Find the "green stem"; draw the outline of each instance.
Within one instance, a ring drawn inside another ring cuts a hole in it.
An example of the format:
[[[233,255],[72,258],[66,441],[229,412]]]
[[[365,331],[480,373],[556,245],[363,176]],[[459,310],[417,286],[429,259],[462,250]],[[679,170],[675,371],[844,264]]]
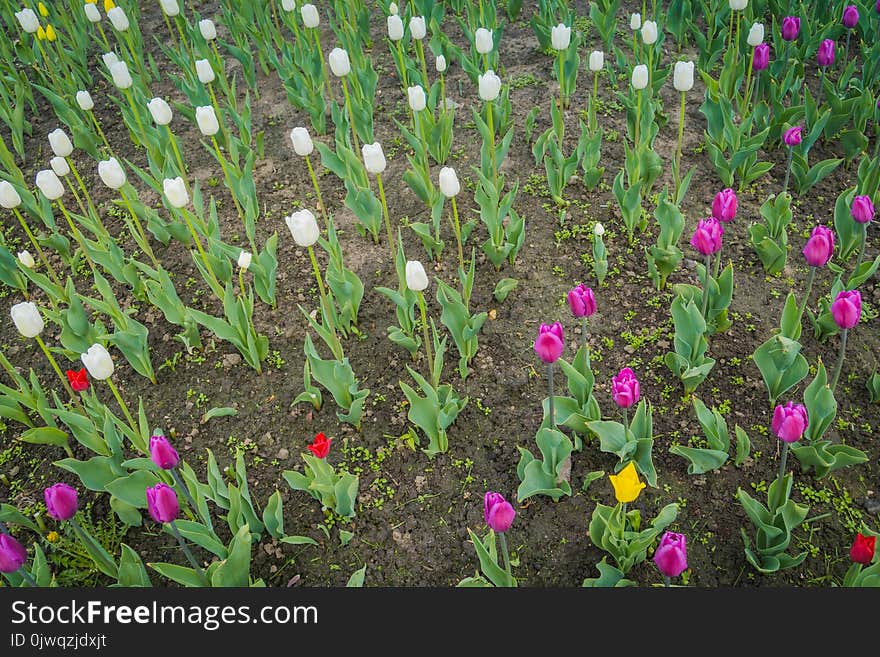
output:
[[[329,299],[315,254],[313,245],[307,248],[315,277],[318,284],[323,309],[324,318],[336,343],[338,341],[335,330],[335,316],[331,305]]]
[[[199,579],[205,587],[210,587],[211,585],[205,573],[197,561],[181,535],[174,521],[168,523],[171,530],[181,547],[187,559],[190,563],[195,571]]]
[[[156,257],[150,245],[142,225],[129,199],[123,190],[125,188],[120,188],[119,192],[132,218],[135,229],[131,231],[135,239],[151,260],[154,266],[158,270],[162,268]]]
[[[91,118],[96,131],[102,140],[107,149],[108,153],[113,157],[114,153],[102,129],[98,120],[93,111],[87,111]]]
[[[638,148],[639,144],[640,128],[641,102],[642,95],[641,90],[637,90],[637,108],[636,121],[634,133],[634,147]]]
[[[402,40],[397,40],[396,45],[400,60],[401,77],[403,84],[405,94],[408,87],[408,75],[406,66],[406,62],[404,56],[404,52],[402,46]]]
[[[685,116],[685,98],[686,92],[681,92],[680,112],[679,117],[678,136],[676,152],[676,157],[674,170],[675,196],[677,202],[681,181],[680,174],[682,153],[683,135],[683,131]]]
[[[594,134],[597,129],[597,110],[596,106],[597,102],[598,84],[598,72],[594,72],[593,77],[593,93],[590,112],[591,129]]]
[[[177,486],[182,492],[193,512],[198,516],[199,514],[199,509],[187,487],[182,480],[179,473],[175,467],[168,470],[171,476]]]
[[[798,321],[800,322],[808,303],[817,268],[811,265],[808,276],[804,296],[798,310]]]
[[[187,178],[185,166],[177,144],[176,138],[170,129],[170,125],[166,124],[165,128],[167,130],[170,143],[179,167],[180,175],[188,194],[191,194],[191,192]]]
[[[703,284],[703,293],[701,311],[704,320],[708,321],[706,315],[708,306],[711,260],[711,254],[705,256],[705,274]]]
[[[498,533],[499,541],[501,547],[504,569],[508,579],[508,586],[513,587],[515,583],[512,574],[508,547],[505,533],[503,532]]]
[[[148,86],[150,80],[148,77],[141,58],[136,53],[132,36],[130,30],[126,30],[123,34],[126,43],[130,52],[131,56],[135,63],[143,85]]]
[[[35,249],[41,261],[46,268],[49,275],[53,282],[60,287],[64,287],[61,283],[54,269],[49,262],[39,243],[30,229],[26,221],[17,208],[13,208],[13,213],[15,214],[28,238]]]
[[[75,178],[80,189],[85,196],[88,207],[100,223],[100,217],[88,191],[84,183],[72,158],[67,157],[66,160]]]
[[[431,189],[430,174],[430,166],[428,156],[428,151],[422,123],[420,116],[420,113],[413,112],[413,118],[416,129],[419,135],[424,158],[424,177],[427,189]]]
[[[123,90],[123,92],[129,103],[132,112],[134,116],[140,132],[140,136],[141,144],[144,148],[148,148],[148,142],[145,130],[139,111],[135,105],[132,93],[130,88]]]
[[[395,260],[395,246],[385,194],[381,174],[376,174],[377,184],[379,190],[382,206],[390,252],[391,252],[392,262]]]
[[[451,201],[452,207],[453,227],[456,235],[459,264],[462,271],[465,272],[460,224],[455,197],[451,197]]]
[[[239,216],[247,232],[247,225],[244,211],[237,198],[231,177],[227,168],[225,159],[221,152],[215,135],[212,135],[211,137],[214,148],[232,198],[236,207]],[[248,236],[252,251],[257,252],[252,237]]]
[[[847,343],[848,329],[843,329],[841,332],[841,342],[839,354],[830,386],[831,391],[834,392],[840,376],[845,356],[846,345]]]
[[[209,260],[189,215],[188,211],[181,207],[181,213],[188,228],[207,272],[212,280],[209,283],[213,282],[214,286],[213,290],[218,299],[222,299],[223,295],[224,286],[222,286],[214,273]]]
[[[753,71],[754,57],[754,47],[752,50],[748,68],[745,89],[745,96],[742,109],[740,113],[744,116],[748,111],[751,92],[751,79]]]
[[[423,45],[421,40],[416,40],[416,45],[420,61],[421,69],[424,82],[424,88],[427,89],[429,88],[429,84],[426,64]]]
[[[560,110],[565,109],[566,105],[565,87],[564,68],[563,52],[561,49],[558,54],[559,64],[560,98]]]
[[[52,367],[61,381],[65,389],[73,401],[81,408],[79,400],[66,377],[62,372],[57,362],[54,358],[42,339],[39,335],[34,338],[50,363]]]
[[[316,45],[317,46],[321,62],[323,75],[329,98],[332,99],[332,90],[329,77],[327,70],[327,66],[323,56],[323,52],[320,39],[320,35],[318,29],[314,27],[313,32]]]
[[[789,147],[788,151],[786,167],[786,171],[785,175],[783,188],[782,193],[786,193],[790,175],[792,159],[793,148]]]
[[[355,153],[360,153],[360,148],[359,141],[357,136],[351,100],[346,80],[344,76],[340,78],[343,90],[345,104],[346,106],[349,119],[352,138],[353,149]]]
[[[327,227],[329,232],[329,220],[327,211],[325,206],[317,179],[310,159],[310,155],[306,155],[305,158],[310,177],[315,191],[317,200]]]
[[[423,291],[418,291],[418,295],[421,315],[423,339],[425,345],[429,368],[429,373],[432,381],[436,386],[435,378],[434,365],[431,342],[428,329],[426,307]]]
[[[861,226],[861,240],[860,247],[854,271],[855,274],[858,270],[863,261],[866,247],[867,237],[867,223],[863,223]]]
[[[143,451],[147,451],[141,443],[143,443],[138,426],[134,420],[128,408],[128,407],[111,378],[107,378],[106,381],[117,402],[124,414],[128,423],[135,435],[138,439],[138,443],[137,447]],[[151,381],[155,384],[155,380]]]
[[[92,270],[93,274],[97,275],[97,271],[95,265],[90,256],[83,237],[60,198],[56,200],[61,211],[68,223],[68,225],[75,240],[80,247],[87,262]]]
[[[781,482],[785,474],[787,458],[789,450],[790,444],[783,441],[780,458],[779,465],[778,476],[778,480]]]
[[[487,125],[490,132],[491,144],[491,148],[490,152],[491,156],[491,162],[493,177],[493,182],[497,189],[497,175],[496,160],[495,143],[494,120],[494,114],[491,101],[487,101],[486,105],[487,109]]]
[[[584,345],[584,349],[588,349],[587,330],[587,317],[582,315],[581,320],[581,326]]]
[[[441,90],[441,116],[445,116],[447,110],[446,103],[445,78],[445,77],[441,72],[440,76]]]
[[[551,425],[556,428],[554,394],[554,373],[553,362],[547,364],[549,401],[549,414]]]
[[[625,437],[629,430],[628,411],[627,407],[622,408],[623,420],[623,424],[625,432]],[[625,510],[626,508],[624,504],[624,516],[626,511]]]

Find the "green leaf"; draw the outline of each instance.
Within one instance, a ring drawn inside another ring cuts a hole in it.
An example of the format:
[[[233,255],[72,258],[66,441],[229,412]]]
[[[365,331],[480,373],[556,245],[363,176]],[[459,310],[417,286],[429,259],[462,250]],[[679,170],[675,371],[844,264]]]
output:
[[[69,450],[69,438],[68,434],[61,430],[53,427],[37,427],[25,431],[19,438],[23,442],[32,444],[51,445],[61,447]]]
[[[347,582],[346,587],[357,587],[355,588],[363,587],[365,578],[366,570],[366,564],[363,567],[353,573]]]
[[[511,292],[518,286],[518,280],[511,278],[502,278],[496,285],[493,292],[493,296],[498,303],[503,303]]]
[[[735,425],[736,443],[736,447],[735,466],[741,466],[748,457],[751,449],[751,442],[747,434],[739,425]]]
[[[169,563],[148,563],[147,565],[161,575],[173,581],[186,587],[203,587],[202,582],[196,572],[191,568],[181,566]]]
[[[727,452],[718,450],[686,447],[680,445],[676,445],[669,449],[670,453],[683,457],[689,461],[688,474],[695,475],[702,474],[709,471],[717,469],[727,461],[728,456]]]
[[[468,527],[468,533],[473,543],[479,559],[482,573],[497,587],[507,587],[511,586],[515,587],[517,583],[515,578],[509,578],[505,571],[490,554],[478,536]],[[494,540],[494,531],[490,531]]]
[[[105,488],[108,492],[120,499],[124,502],[138,508],[147,508],[146,493],[146,489],[160,482],[160,480],[154,473],[143,470],[138,470],[127,476],[118,478],[113,481],[108,483]]]
[[[230,407],[213,407],[206,412],[202,417],[200,423],[203,424],[209,420],[216,417],[234,416],[238,413],[237,409]]]
[[[317,541],[310,537],[306,536],[285,536],[279,539],[281,543],[297,545],[320,545]]]
[[[239,529],[227,548],[229,556],[218,565],[211,577],[211,585],[217,587],[248,587],[250,583],[250,571],[252,536],[248,525],[244,524]]]
[[[122,542],[121,547],[121,556],[119,564],[117,581],[120,586],[129,587],[151,587],[152,584],[142,561],[138,553],[126,544]]]

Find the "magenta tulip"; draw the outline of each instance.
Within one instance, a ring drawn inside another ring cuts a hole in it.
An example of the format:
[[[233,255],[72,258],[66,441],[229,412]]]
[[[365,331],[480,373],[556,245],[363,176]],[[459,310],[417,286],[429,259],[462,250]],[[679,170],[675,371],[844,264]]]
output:
[[[504,533],[509,530],[515,517],[516,513],[512,505],[499,493],[488,491],[484,497],[484,516],[486,524],[497,533]]]
[[[784,406],[778,404],[775,408],[771,425],[774,434],[782,441],[786,443],[796,442],[801,439],[808,425],[808,418],[805,406],[801,404],[796,404],[790,401]]]
[[[732,221],[735,217],[737,212],[738,204],[737,196],[733,189],[726,188],[716,194],[712,204],[712,216],[722,222],[727,222]]]
[[[534,350],[542,361],[546,363],[553,363],[561,357],[564,347],[564,334],[562,326],[558,321],[551,325],[541,324],[539,334],[534,343]]]
[[[800,29],[800,17],[786,16],[782,22],[781,33],[784,40],[791,41],[797,39]]]
[[[640,395],[640,385],[632,370],[628,367],[620,370],[618,374],[612,378],[612,394],[614,402],[620,407],[625,409],[631,407],[639,401]]]
[[[687,569],[686,537],[682,534],[666,531],[663,535],[653,557],[654,562],[660,572],[667,578],[677,577]]]
[[[567,297],[569,306],[573,315],[578,318],[591,316],[596,310],[596,303],[592,289],[582,284],[581,284],[570,290]]]
[[[851,208],[851,215],[856,222],[862,224],[866,224],[873,220],[875,213],[875,208],[869,196],[863,195],[854,197]]]
[[[833,64],[835,60],[835,49],[836,45],[834,41],[830,39],[825,39],[820,44],[817,55],[817,62],[820,67],[827,67]]]
[[[710,217],[705,219],[701,219],[691,239],[691,245],[700,253],[705,256],[708,256],[718,252],[721,248],[722,244],[722,237],[724,230],[720,222],[714,217]]]
[[[25,549],[16,539],[9,535],[5,534],[0,534],[0,572],[8,574],[18,571],[27,561],[27,553]]]
[[[783,138],[784,143],[790,147],[796,146],[800,144],[802,140],[802,136],[803,126],[794,126],[785,131]]]
[[[70,486],[64,483],[57,483],[52,486],[44,489],[44,499],[47,509],[48,514],[53,518],[60,521],[70,520],[75,514],[78,508],[78,498],[77,491]]]
[[[754,51],[753,55],[754,59],[753,66],[753,70],[758,71],[764,70],[768,67],[770,58],[770,48],[768,44],[764,43],[761,43],[754,47]]]
[[[163,483],[159,483],[154,486],[146,489],[146,496],[149,513],[156,522],[163,523],[170,523],[177,519],[179,515],[179,505],[176,493],[173,488]]]
[[[833,231],[824,226],[820,225],[814,228],[803,250],[803,254],[808,264],[812,267],[821,267],[827,264],[833,255],[835,240]]]
[[[844,290],[839,292],[831,306],[831,312],[834,319],[838,326],[843,330],[847,330],[852,328],[858,324],[860,320],[862,304],[859,290]]]
[[[857,26],[859,19],[859,13],[857,7],[854,5],[849,5],[844,8],[842,19],[842,23],[846,28],[851,29],[855,28]]]
[[[156,465],[164,470],[169,470],[176,467],[179,462],[179,455],[164,435],[155,435],[150,437],[150,442],[149,446],[151,459]]]

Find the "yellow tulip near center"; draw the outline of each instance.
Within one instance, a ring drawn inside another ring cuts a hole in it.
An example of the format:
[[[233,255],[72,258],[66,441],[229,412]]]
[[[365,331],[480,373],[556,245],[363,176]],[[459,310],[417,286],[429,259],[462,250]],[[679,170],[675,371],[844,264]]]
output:
[[[615,496],[618,502],[623,503],[627,503],[637,500],[641,490],[647,486],[645,482],[640,481],[633,461],[631,462],[617,474],[608,475],[614,488]]]

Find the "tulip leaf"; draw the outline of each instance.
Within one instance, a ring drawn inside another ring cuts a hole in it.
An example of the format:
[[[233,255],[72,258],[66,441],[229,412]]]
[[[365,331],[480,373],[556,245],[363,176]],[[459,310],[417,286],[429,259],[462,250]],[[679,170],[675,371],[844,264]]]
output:
[[[212,419],[217,417],[234,416],[238,413],[237,409],[230,407],[213,407],[205,412],[201,418],[200,423],[203,424]]]
[[[244,524],[239,528],[228,547],[228,557],[219,563],[211,576],[211,584],[215,587],[247,587],[250,583],[249,579],[250,575],[251,559],[252,535],[248,525]]]
[[[54,462],[56,466],[78,475],[83,485],[89,490],[101,492],[105,490],[106,485],[120,477],[114,462],[109,457],[95,456],[84,462],[69,458]]]
[[[148,563],[147,565],[161,575],[173,581],[186,587],[202,587],[203,584],[197,573],[191,568],[181,566],[169,563]]]
[[[306,536],[284,536],[278,540],[282,543],[296,545],[319,545],[319,543],[314,539],[310,537]]]
[[[801,344],[782,335],[774,335],[756,349],[753,355],[753,361],[760,370],[769,394],[770,402],[774,402],[784,393],[798,383],[807,375],[809,368],[807,361],[800,353]]]
[[[736,454],[734,462],[736,466],[741,466],[749,456],[751,449],[751,442],[748,435],[739,425],[735,425],[736,443]]]
[[[518,280],[513,278],[502,278],[496,285],[493,291],[493,296],[498,303],[503,303],[512,291],[516,289],[518,285]]]
[[[468,533],[472,541],[478,556],[482,573],[497,587],[517,587],[516,578],[512,577],[508,578],[506,571],[497,563],[497,555],[494,559],[488,549],[476,534],[468,527]],[[494,531],[490,530],[487,541],[494,545],[495,537]]]
[[[151,587],[152,584],[142,561],[137,552],[126,544],[122,542],[121,547],[121,555],[118,570],[117,585],[125,587]]]
[[[70,454],[69,445],[69,437],[67,433],[56,428],[50,427],[37,427],[24,431],[18,439],[26,443],[42,445],[52,445],[65,448]]]
[[[670,447],[669,452],[685,458],[689,461],[688,474],[697,475],[717,469],[727,461],[729,454],[725,451],[685,447],[678,445]]]
[[[25,516],[13,506],[3,502],[0,506],[0,522],[17,524],[32,530],[38,534],[40,531],[35,523]]]
[[[120,499],[124,502],[138,508],[147,508],[146,489],[154,485],[160,481],[156,474],[143,470],[137,470],[127,476],[118,478],[106,485],[105,490]]]

